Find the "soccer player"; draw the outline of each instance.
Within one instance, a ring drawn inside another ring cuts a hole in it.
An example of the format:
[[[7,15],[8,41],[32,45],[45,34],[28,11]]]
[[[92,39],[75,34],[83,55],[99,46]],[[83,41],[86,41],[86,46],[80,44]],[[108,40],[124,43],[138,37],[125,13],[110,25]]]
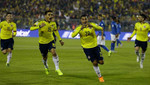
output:
[[[150,30],[150,25],[149,24],[145,22],[146,17],[147,18],[145,14],[140,14],[138,18],[139,23],[138,21],[135,25],[135,26],[134,30],[131,36],[127,38],[129,39],[128,40],[129,42],[136,33],[135,47],[135,52],[137,56],[137,61],[138,63],[140,61],[140,69],[141,68],[143,68],[143,62],[145,58],[145,53],[147,49],[148,34],[148,33]],[[141,62],[140,60],[140,56],[139,49],[141,48],[142,50],[141,55]]]
[[[115,43],[119,33],[117,27],[117,22],[116,24],[117,20],[115,16],[112,16],[112,20],[113,20],[111,24],[111,30],[112,28],[111,35],[111,51],[114,52],[115,52]]]
[[[58,75],[63,75],[63,74],[59,68],[59,59],[55,49],[55,44],[53,35],[53,31],[57,37],[58,38],[61,45],[62,45],[63,47],[64,43],[61,38],[57,29],[56,22],[52,21],[53,15],[53,11],[49,10],[47,11],[45,11],[45,20],[40,21],[35,23],[34,26],[31,27],[30,30],[34,30],[38,29],[39,31],[39,48],[41,53],[43,57],[43,63],[45,67],[45,71],[47,75],[49,74],[48,63],[47,65],[48,52],[51,52],[53,57],[53,61],[55,65],[56,73],[57,71]]]
[[[88,60],[91,60],[92,64],[93,62],[93,67],[96,73],[99,78],[100,83],[101,82],[104,82],[104,80],[102,76],[101,75],[100,70],[98,66],[98,62],[100,64],[104,64],[103,58],[100,53],[100,49],[97,44],[97,40],[95,32],[95,29],[99,30],[103,30],[103,28],[99,26],[94,23],[88,23],[88,19],[87,15],[82,15],[81,18],[81,25],[78,26],[72,34],[72,38],[73,37],[77,36],[78,33],[80,36],[81,41],[81,45],[83,49],[85,54],[86,54]]]
[[[121,32],[121,26],[120,21],[121,20],[117,19],[117,25],[118,29],[117,27],[118,31],[118,34],[119,32],[117,39],[117,48],[119,45],[119,43],[121,47],[122,45],[122,44],[120,40],[119,39]]]
[[[105,24],[103,20],[101,19],[103,19],[102,14],[99,14],[98,17],[99,22],[100,20],[99,26],[103,27],[103,31],[98,31],[97,42],[99,47],[101,47],[108,52],[108,56],[112,55],[111,54],[111,52],[105,45],[105,33],[104,32],[105,28]]]
[[[10,61],[12,57],[12,53],[14,42],[13,36],[14,38],[16,35],[16,28],[17,30],[16,25],[13,21],[13,14],[9,12],[6,14],[6,20],[1,22],[0,24],[1,34],[1,50],[3,54],[7,54],[8,52],[6,66],[9,66],[10,65]]]

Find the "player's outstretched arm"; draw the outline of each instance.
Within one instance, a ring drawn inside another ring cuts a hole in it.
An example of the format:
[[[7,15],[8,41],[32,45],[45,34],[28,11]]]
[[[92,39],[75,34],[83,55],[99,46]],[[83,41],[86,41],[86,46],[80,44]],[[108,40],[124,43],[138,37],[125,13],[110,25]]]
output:
[[[77,35],[81,30],[82,28],[83,30],[83,26],[78,26],[74,31],[72,34],[73,39],[76,35],[77,37]]]
[[[40,23],[35,23],[34,26],[30,27],[31,32],[32,30],[36,30],[45,26],[47,24],[43,23],[39,24]]]
[[[64,43],[61,38],[59,34],[58,30],[55,30],[54,32],[59,41],[62,46],[64,45]]]
[[[129,42],[136,33],[136,30],[134,30],[130,37],[127,38],[127,42],[128,40]]]

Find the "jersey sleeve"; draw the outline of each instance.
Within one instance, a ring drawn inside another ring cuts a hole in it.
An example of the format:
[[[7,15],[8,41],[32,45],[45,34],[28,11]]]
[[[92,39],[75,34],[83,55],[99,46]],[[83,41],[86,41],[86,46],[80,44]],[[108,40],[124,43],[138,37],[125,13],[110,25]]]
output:
[[[82,25],[81,27],[81,25],[77,27],[72,34],[73,39],[81,30]]]
[[[103,30],[103,28],[102,27],[97,25],[98,24],[93,23],[89,23],[94,27],[92,28],[99,30]]]
[[[31,31],[34,30],[41,28],[39,26],[41,22],[38,21],[34,23],[34,26],[31,26],[30,29]]]
[[[54,32],[56,36],[58,39],[59,40],[61,40],[61,38],[58,31],[56,22],[55,21],[54,28]]]
[[[15,23],[13,29],[13,34],[16,35],[17,33],[17,27]]]
[[[136,22],[134,29],[134,30],[130,37],[132,38],[136,33],[137,29],[137,24]]]

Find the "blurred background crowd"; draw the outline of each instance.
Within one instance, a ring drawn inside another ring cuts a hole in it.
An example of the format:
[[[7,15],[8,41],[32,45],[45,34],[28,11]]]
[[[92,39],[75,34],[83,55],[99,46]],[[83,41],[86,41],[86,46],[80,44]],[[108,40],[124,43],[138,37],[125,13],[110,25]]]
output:
[[[45,10],[49,10],[49,9],[53,10],[55,14],[55,18],[60,26],[60,30],[61,29],[71,30],[75,28],[78,23],[79,20],[81,15],[83,12],[88,14],[90,19],[91,20],[95,20],[93,21],[97,22],[97,17],[98,13],[103,13],[105,22],[107,23],[108,31],[109,29],[109,24],[111,19],[110,19],[112,15],[115,16],[119,17],[119,18],[122,23],[122,25],[128,25],[132,26],[134,24],[130,24],[135,21],[136,21],[136,15],[140,13],[143,13],[150,17],[150,0],[0,0],[0,14],[1,20],[5,17],[5,13],[8,11],[10,11],[14,13],[15,15],[15,21],[18,25],[19,28],[24,28],[28,29],[34,22],[40,19],[43,19]],[[123,29],[126,29],[128,32],[130,27],[127,27]],[[150,20],[148,19],[147,19],[148,21]]]

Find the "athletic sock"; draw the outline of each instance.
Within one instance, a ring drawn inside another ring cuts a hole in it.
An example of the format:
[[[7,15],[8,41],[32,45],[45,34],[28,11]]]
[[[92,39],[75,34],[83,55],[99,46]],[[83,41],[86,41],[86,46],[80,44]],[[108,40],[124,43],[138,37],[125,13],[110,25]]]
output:
[[[45,61],[44,59],[42,60],[45,67],[46,68],[48,68],[47,59]]]
[[[137,51],[135,52],[137,56],[141,56],[140,55],[139,51]]]
[[[53,55],[53,61],[55,65],[55,69],[58,70],[59,68],[59,57],[58,56],[54,57]]]
[[[7,63],[9,63],[12,57],[12,53],[10,51],[7,56]]]
[[[100,46],[108,52],[110,50],[104,45],[102,45]]]
[[[114,51],[115,43],[111,43],[111,50]]]
[[[101,76],[100,70],[98,66],[93,66],[94,69],[98,77],[102,77]]]
[[[117,46],[120,44],[122,44],[118,38],[117,41]]]

